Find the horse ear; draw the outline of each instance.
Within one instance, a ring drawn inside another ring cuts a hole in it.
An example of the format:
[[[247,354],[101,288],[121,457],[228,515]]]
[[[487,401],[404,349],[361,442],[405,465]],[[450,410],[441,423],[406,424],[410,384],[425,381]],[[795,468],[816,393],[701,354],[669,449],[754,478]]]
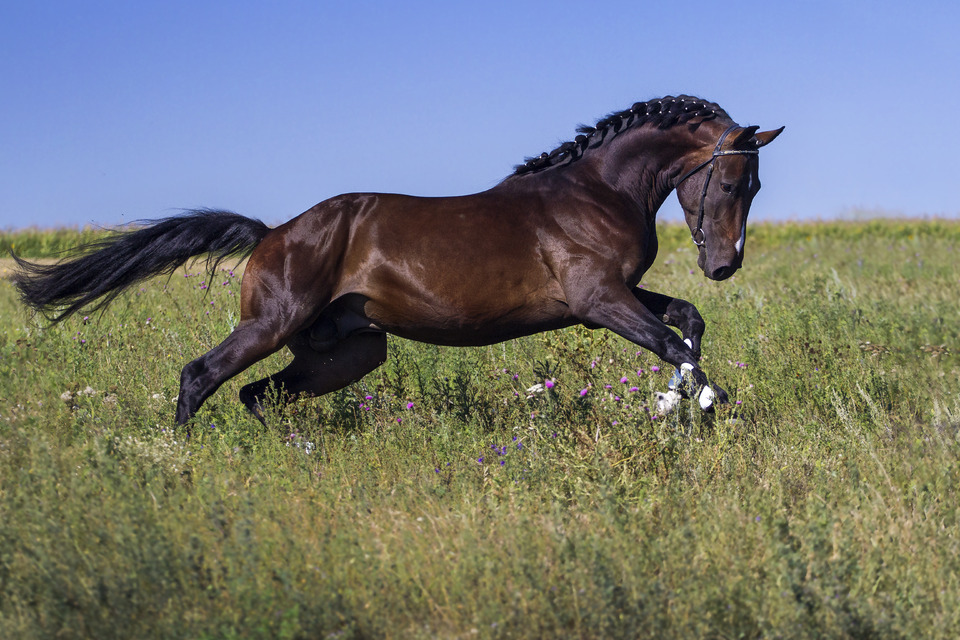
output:
[[[759,128],[758,126],[750,126],[742,128],[733,143],[733,147],[744,146],[752,139]]]
[[[763,147],[773,141],[784,129],[784,127],[780,127],[779,129],[757,133],[755,135],[757,142],[757,148]]]

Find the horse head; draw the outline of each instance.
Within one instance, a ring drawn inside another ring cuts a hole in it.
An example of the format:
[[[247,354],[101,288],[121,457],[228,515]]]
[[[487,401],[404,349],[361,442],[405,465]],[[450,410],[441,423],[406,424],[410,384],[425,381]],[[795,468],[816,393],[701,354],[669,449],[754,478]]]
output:
[[[757,126],[743,127],[735,124],[725,129],[715,141],[697,149],[687,164],[695,165],[681,177],[677,187],[677,193],[695,244],[699,249],[698,264],[706,277],[719,281],[731,277],[741,266],[743,260],[747,218],[752,200],[760,188],[758,173],[758,154],[760,148],[770,143],[782,132],[783,128],[759,133]]]

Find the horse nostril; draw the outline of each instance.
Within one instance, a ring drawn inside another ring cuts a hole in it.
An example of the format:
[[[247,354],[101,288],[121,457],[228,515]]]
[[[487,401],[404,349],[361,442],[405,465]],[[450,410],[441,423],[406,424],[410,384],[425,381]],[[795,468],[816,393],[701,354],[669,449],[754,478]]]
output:
[[[735,273],[736,268],[732,266],[725,266],[716,269],[710,274],[710,278],[716,281],[720,281],[726,279]]]

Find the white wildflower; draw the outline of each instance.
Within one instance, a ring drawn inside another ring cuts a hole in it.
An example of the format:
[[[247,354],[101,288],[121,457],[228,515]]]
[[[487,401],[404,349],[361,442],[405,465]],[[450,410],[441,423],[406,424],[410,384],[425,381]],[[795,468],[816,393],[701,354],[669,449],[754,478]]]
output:
[[[533,398],[536,394],[544,392],[544,385],[541,383],[537,383],[532,386],[526,390],[527,395],[527,399]]]
[[[671,390],[665,393],[657,392],[656,395],[657,401],[656,399],[657,411],[661,414],[666,415],[674,411],[679,404],[682,396],[676,391]]]

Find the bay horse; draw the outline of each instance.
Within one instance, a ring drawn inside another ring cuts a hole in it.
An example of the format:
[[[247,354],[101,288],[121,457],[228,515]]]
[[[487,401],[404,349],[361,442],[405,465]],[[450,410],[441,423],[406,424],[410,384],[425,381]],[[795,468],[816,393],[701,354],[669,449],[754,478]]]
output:
[[[93,309],[104,307],[124,289],[144,279],[171,272],[195,256],[207,255],[211,269],[228,256],[250,256],[241,284],[240,321],[225,341],[183,367],[175,420],[184,425],[226,380],[285,346],[293,353],[292,362],[279,372],[241,388],[240,399],[261,421],[268,388],[275,387],[284,403],[299,395],[324,395],[358,380],[386,361],[388,334],[441,345],[480,346],[577,324],[611,330],[689,374],[704,410],[727,398],[698,366],[705,323],[692,303],[637,286],[657,255],[656,212],[675,188],[707,279],[726,280],[742,266],[749,208],[759,188],[758,151],[783,131],[738,126],[718,105],[689,95],[644,101],[579,129],[575,139],[515,167],[515,172],[487,191],[459,197],[422,197],[376,193],[353,193],[330,198],[274,229],[255,219],[220,210],[195,210],[143,224],[81,248],[55,265],[36,265],[19,258],[15,282],[23,301],[56,323],[99,299]]]

